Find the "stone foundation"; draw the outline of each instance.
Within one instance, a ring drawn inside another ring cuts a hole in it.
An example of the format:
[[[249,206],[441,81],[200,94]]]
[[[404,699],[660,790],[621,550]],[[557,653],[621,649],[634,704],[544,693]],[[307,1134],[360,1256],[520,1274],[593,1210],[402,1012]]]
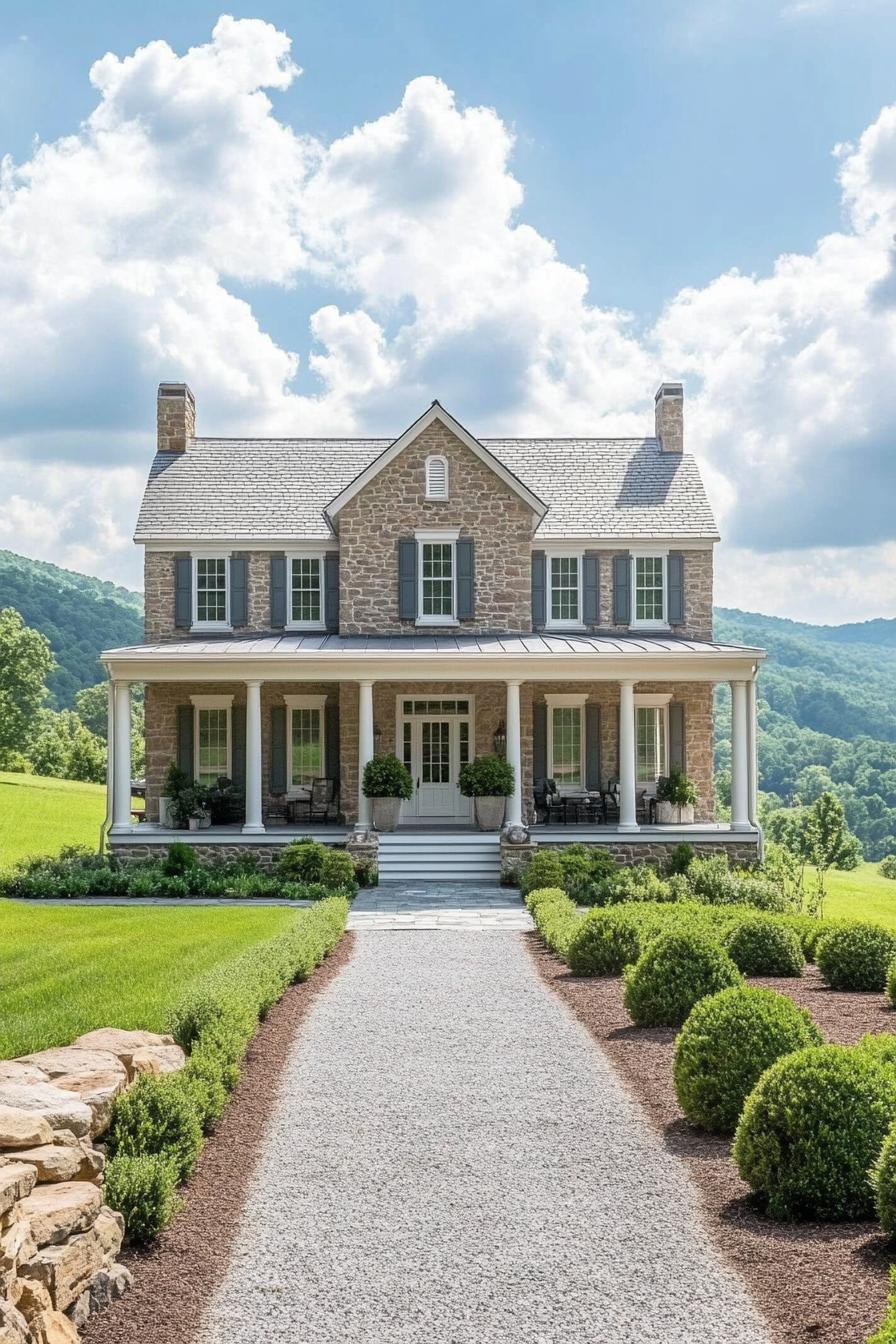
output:
[[[364,864],[368,865],[368,870],[374,882],[378,879],[378,834],[373,830],[364,832],[358,832],[349,837],[345,845],[346,851],[356,865]]]
[[[141,1073],[172,1073],[185,1065],[185,1055],[171,1038],[146,1032],[99,1029],[79,1038],[70,1046],[53,1048],[0,1063],[0,1339],[5,1344],[77,1344],[79,1331],[92,1314],[123,1294],[132,1283],[131,1271],[116,1262],[125,1231],[122,1215],[103,1204],[104,1152],[95,1143],[108,1126],[115,1098],[129,1087]]]
[[[503,832],[500,841],[500,855],[502,880],[515,881],[539,848],[536,840],[529,839],[521,843],[512,843]]]
[[[746,867],[757,863],[760,858],[760,847],[756,839],[750,839],[733,837],[709,841],[690,841],[686,835],[679,839],[661,840],[651,839],[627,840],[621,836],[617,839],[595,843],[586,841],[589,847],[598,848],[610,854],[620,864],[626,866],[646,863],[664,865],[669,861],[672,852],[678,844],[687,843],[692,848],[696,857],[705,858],[724,852],[728,857],[730,864],[737,867]],[[547,841],[530,845],[533,852],[540,848],[565,849],[565,843],[558,844]],[[532,857],[530,853],[521,867]],[[576,839],[572,834],[570,843]]]

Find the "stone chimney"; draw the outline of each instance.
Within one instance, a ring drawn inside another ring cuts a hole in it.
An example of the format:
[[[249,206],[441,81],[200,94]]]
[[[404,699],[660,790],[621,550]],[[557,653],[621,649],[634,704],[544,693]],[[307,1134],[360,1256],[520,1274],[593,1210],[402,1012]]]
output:
[[[660,441],[662,451],[679,454],[683,453],[683,388],[681,383],[662,383],[656,393],[655,400],[655,414],[656,436]]]
[[[159,452],[185,452],[189,440],[195,435],[195,402],[190,388],[185,383],[161,383],[158,388],[157,409],[157,448]]]

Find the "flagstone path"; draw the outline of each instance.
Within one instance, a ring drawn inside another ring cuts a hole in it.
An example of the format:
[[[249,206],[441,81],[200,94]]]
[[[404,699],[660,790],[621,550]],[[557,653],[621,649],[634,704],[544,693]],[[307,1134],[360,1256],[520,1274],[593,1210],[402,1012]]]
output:
[[[698,1220],[695,1195],[679,1162],[666,1149],[591,1038],[537,975],[519,933],[418,930],[399,938],[390,930],[360,928],[352,961],[317,1001],[292,1052],[225,1280],[207,1309],[201,1344],[571,1344],[770,1344],[737,1276],[720,1261]]]

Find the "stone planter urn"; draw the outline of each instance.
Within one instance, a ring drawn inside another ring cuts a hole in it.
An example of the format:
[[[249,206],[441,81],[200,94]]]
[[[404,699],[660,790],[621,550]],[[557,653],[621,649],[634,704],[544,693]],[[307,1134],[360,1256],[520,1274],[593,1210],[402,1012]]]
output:
[[[188,829],[191,831],[198,831],[210,828],[211,824],[211,818],[209,814],[199,816],[195,816],[188,818]]]
[[[502,796],[476,796],[474,800],[475,819],[480,830],[487,831],[499,831],[503,825],[506,807],[506,798]]]
[[[657,801],[656,808],[657,824],[692,824],[694,820],[694,806],[690,804],[679,805],[665,801]]]
[[[174,828],[176,824],[172,815],[172,798],[163,795],[159,800],[159,826],[166,828]]]
[[[398,824],[402,800],[398,797],[375,797],[370,799],[373,825],[376,830],[382,832],[391,832],[395,830]]]

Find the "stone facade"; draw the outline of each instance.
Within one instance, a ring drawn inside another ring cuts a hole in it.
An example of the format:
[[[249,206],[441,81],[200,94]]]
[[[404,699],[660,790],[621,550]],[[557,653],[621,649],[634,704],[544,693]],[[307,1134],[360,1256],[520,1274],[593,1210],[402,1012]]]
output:
[[[144,633],[147,642],[182,639],[190,632],[175,625],[175,559],[186,552],[146,550],[144,565],[144,580],[145,602]],[[248,558],[248,624],[236,632],[245,635],[270,633],[270,553],[262,551],[234,551],[233,554],[245,554]]]
[[[712,640],[713,574],[713,552],[709,549],[682,550],[684,573],[684,623],[671,631],[674,635],[691,639]],[[628,553],[620,551],[600,550],[600,628],[618,633],[630,633],[630,627],[613,624],[613,562],[616,555]],[[658,542],[658,549],[665,548]]]
[[[343,634],[415,634],[415,622],[398,619],[397,541],[413,536],[416,529],[460,528],[460,536],[473,538],[475,545],[475,618],[461,623],[462,633],[531,630],[531,542],[535,516],[531,508],[441,423],[435,422],[359,491],[339,513],[340,585],[340,629]],[[425,460],[436,453],[448,460],[449,499],[436,501],[425,499]]]

